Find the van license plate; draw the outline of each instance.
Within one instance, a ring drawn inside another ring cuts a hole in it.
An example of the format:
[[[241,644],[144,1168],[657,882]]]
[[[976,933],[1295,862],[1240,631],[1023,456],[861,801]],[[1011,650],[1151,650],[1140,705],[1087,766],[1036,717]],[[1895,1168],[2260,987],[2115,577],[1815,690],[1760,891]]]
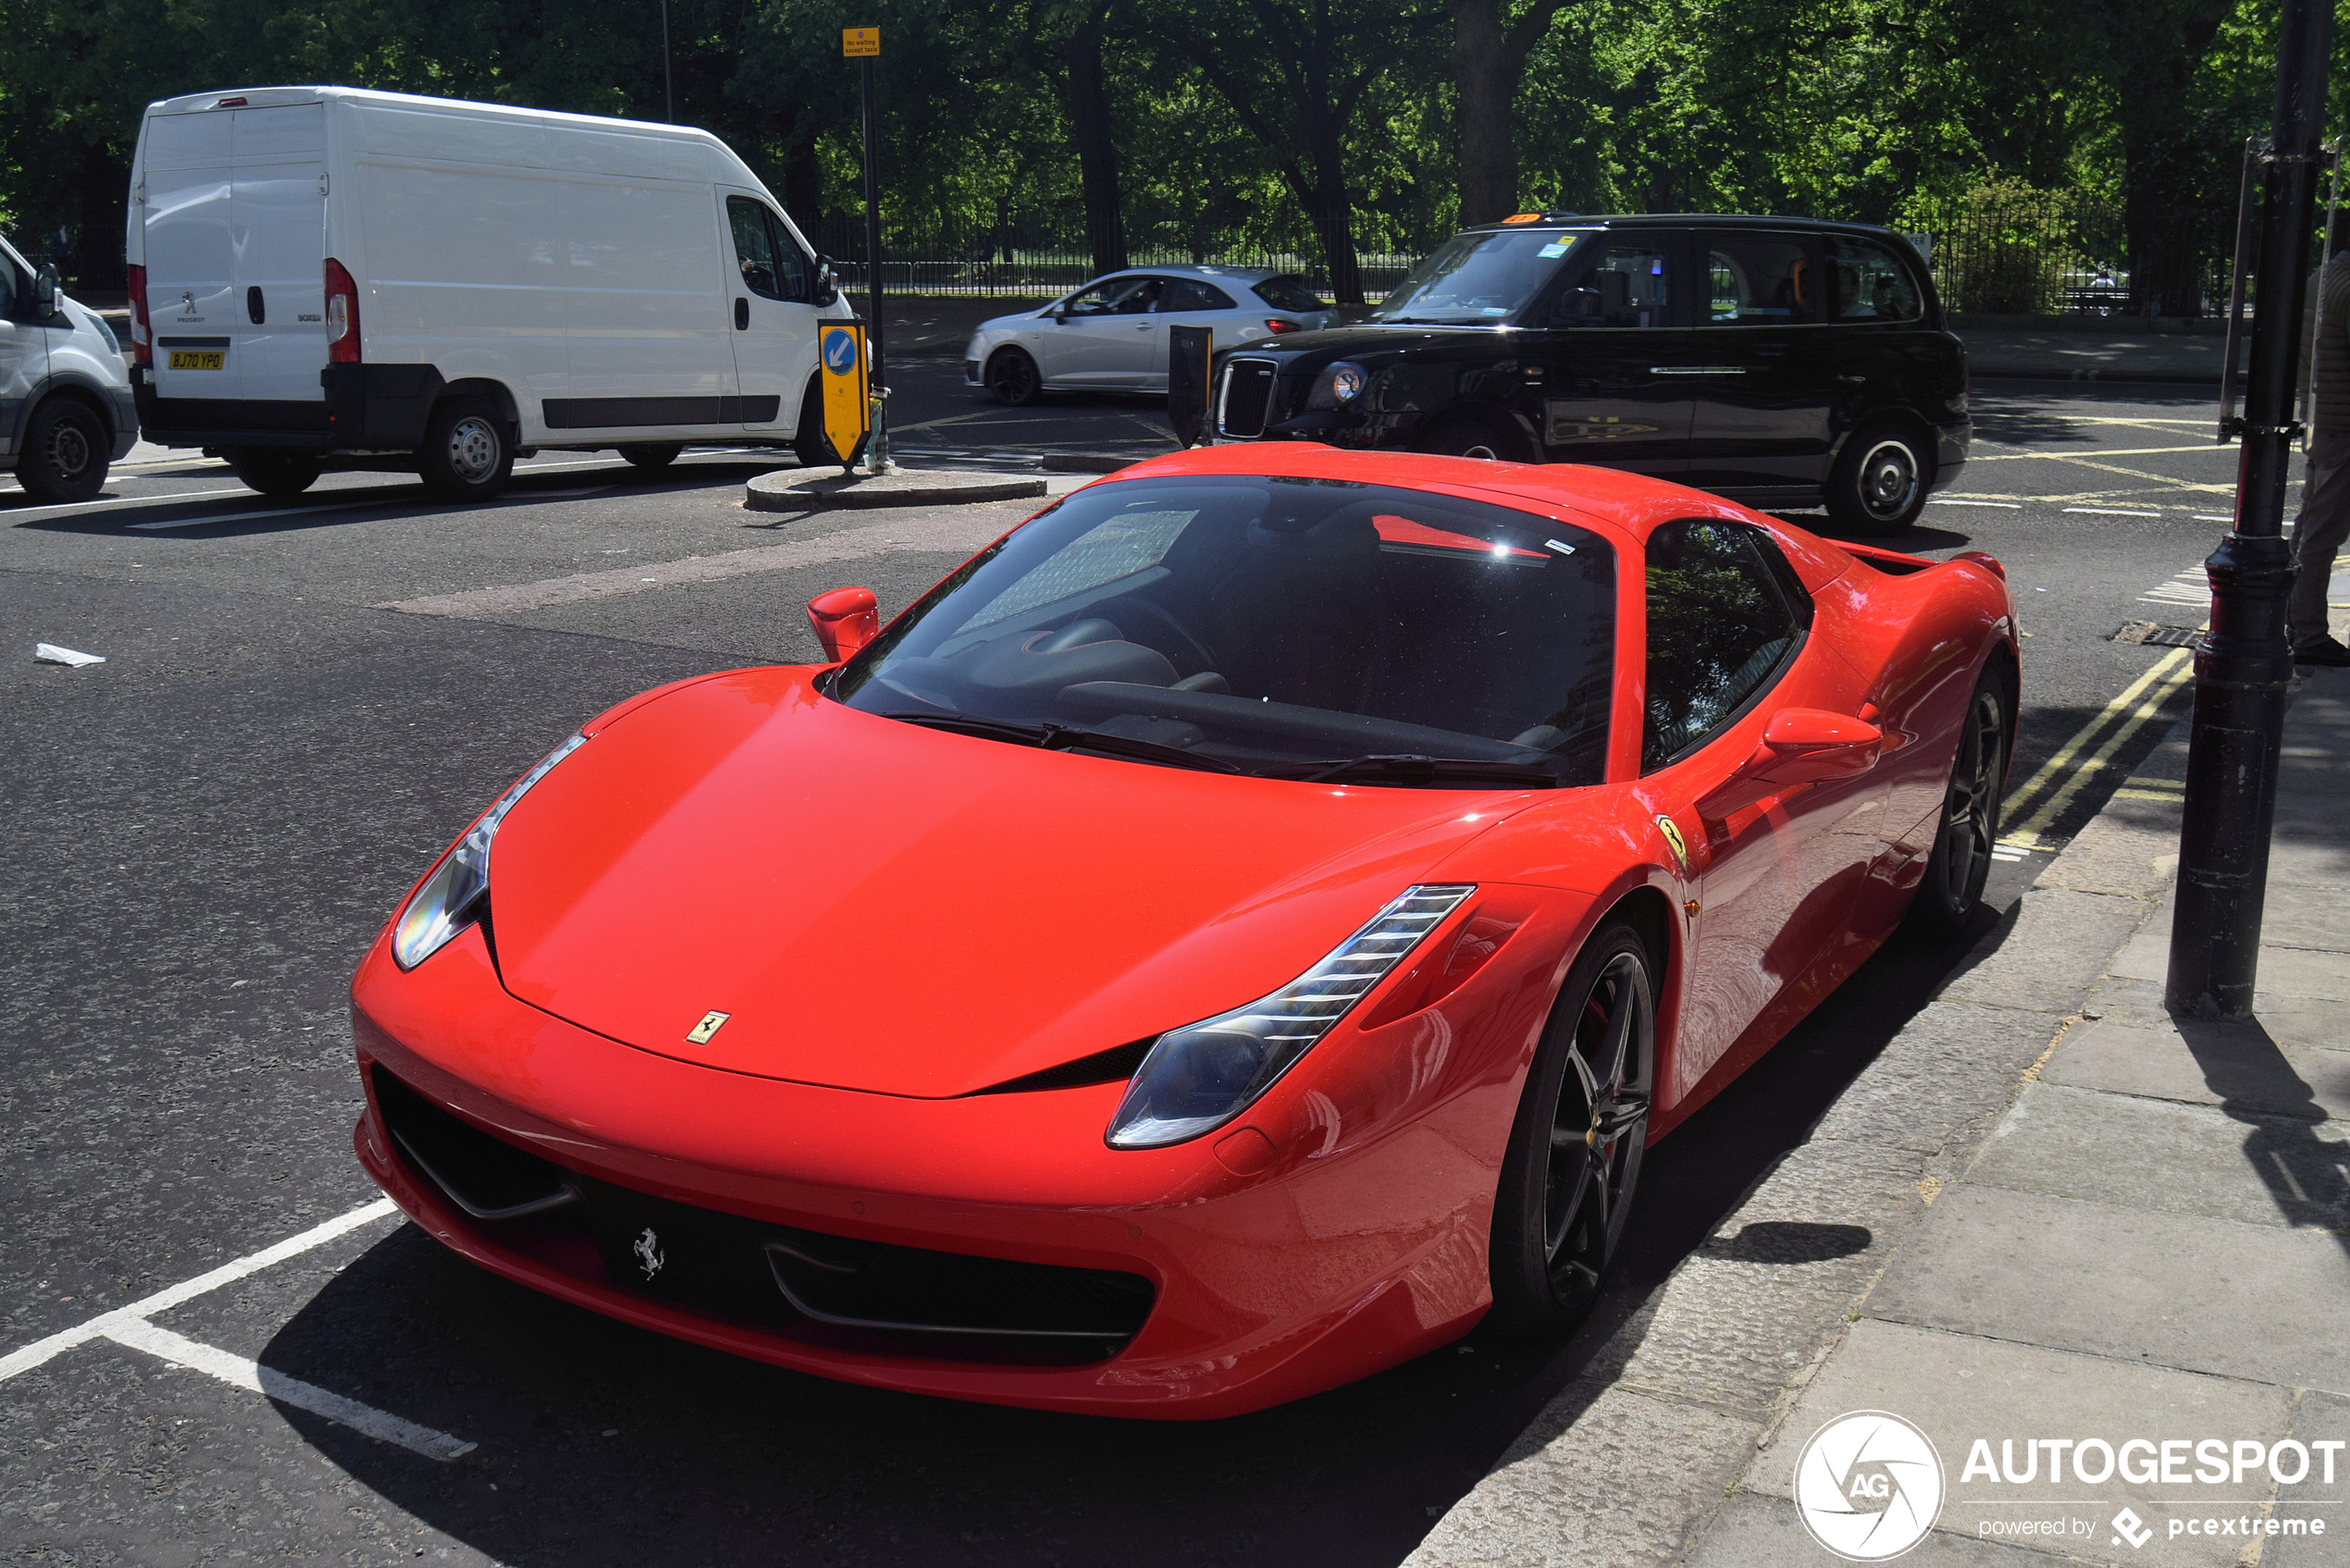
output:
[[[225,366],[225,352],[217,351],[202,352],[189,351],[172,351],[169,355],[167,368],[174,370],[222,370]]]

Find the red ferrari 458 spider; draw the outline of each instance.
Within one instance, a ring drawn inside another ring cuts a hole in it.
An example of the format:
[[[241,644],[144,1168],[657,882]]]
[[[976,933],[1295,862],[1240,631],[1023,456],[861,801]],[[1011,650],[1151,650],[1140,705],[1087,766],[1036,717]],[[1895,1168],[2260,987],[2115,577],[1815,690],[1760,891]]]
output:
[[[489,1270],[625,1321],[784,1366],[898,1389],[1059,1410],[1153,1416],[1229,1415],[1328,1389],[1440,1346],[1481,1322],[1527,1335],[1564,1333],[1591,1301],[1626,1227],[1645,1150],[1764,1051],[1905,919],[1955,929],[1984,886],[2018,695],[2014,611],[1998,565],[1836,544],[1705,494],[1609,471],[1251,444],[1155,459],[1068,495],[966,562],[884,629],[865,589],[836,589],[810,607],[834,663],[718,673],[645,694],[589,722],[504,792],[420,882],[358,969],[352,1015],[369,1103],[355,1141],[367,1170],[420,1226]]]

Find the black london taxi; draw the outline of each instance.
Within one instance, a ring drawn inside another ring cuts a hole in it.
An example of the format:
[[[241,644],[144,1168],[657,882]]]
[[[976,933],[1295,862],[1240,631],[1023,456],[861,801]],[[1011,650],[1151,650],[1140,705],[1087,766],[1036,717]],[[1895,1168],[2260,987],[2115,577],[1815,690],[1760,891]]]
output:
[[[1210,419],[1217,440],[1310,439],[1343,447],[1414,450],[1523,463],[1589,463],[1661,476],[1762,508],[1826,507],[1837,525],[1857,534],[1895,533],[1914,522],[1931,491],[1948,485],[1965,460],[1970,438],[1967,362],[1915,250],[1898,233],[1868,226],[1782,217],[1528,213],[1453,235],[1356,325],[1253,342],[1218,352],[1212,369]]]

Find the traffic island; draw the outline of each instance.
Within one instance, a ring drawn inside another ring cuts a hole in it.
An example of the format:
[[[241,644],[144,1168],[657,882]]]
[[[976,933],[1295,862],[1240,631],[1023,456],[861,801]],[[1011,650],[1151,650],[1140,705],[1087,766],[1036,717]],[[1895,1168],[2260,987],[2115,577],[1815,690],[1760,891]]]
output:
[[[792,512],[828,509],[922,507],[1040,499],[1047,494],[1047,483],[1039,477],[993,473],[899,470],[878,475],[857,473],[846,474],[828,469],[786,469],[753,477],[746,485],[745,506],[753,511]]]

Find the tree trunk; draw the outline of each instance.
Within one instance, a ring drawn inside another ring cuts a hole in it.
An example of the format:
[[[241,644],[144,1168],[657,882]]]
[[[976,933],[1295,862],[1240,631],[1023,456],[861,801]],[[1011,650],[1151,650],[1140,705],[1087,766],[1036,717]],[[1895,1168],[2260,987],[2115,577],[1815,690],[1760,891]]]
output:
[[[1102,32],[1108,8],[1107,5],[1090,9],[1080,26],[1064,43],[1072,138],[1079,165],[1086,230],[1095,276],[1125,269],[1129,265],[1112,117],[1102,53]]]
[[[79,226],[74,237],[79,287],[85,290],[118,290],[127,287],[123,245],[127,221],[129,163],[110,144],[92,143],[82,147],[76,168]]]
[[[1523,61],[1512,58],[1503,29],[1503,0],[1450,0],[1455,32],[1450,59],[1458,105],[1459,158],[1459,225],[1466,227],[1495,222],[1517,209],[1518,164],[1514,136],[1514,98]]]
[[[2194,199],[2205,148],[2188,105],[2194,72],[2211,45],[2227,7],[2220,0],[2186,0],[2145,13],[2142,31],[2121,52],[2124,66],[2116,81],[2123,141],[2124,216],[2134,301],[2139,310],[2163,315],[2188,316],[2201,314],[2200,242],[2206,239]],[[2216,183],[2232,195],[2235,181],[2224,178]]]
[[[787,146],[784,154],[781,198],[787,213],[801,228],[821,249],[822,167],[817,154],[814,130],[811,127]]]

